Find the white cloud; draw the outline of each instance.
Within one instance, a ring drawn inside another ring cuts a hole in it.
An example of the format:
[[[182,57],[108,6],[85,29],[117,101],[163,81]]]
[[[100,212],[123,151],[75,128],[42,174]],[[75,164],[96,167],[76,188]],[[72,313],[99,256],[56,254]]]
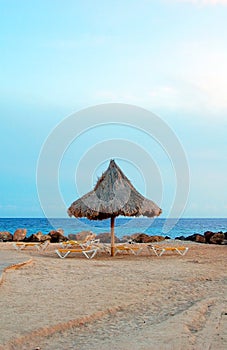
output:
[[[215,119],[221,121],[226,122],[227,105],[226,93],[227,89],[227,48],[224,37],[213,37],[208,36],[191,40],[178,41],[171,45],[171,50],[168,51],[168,60],[166,57],[166,51],[161,50],[155,58],[149,53],[144,58],[144,55],[139,55],[130,59],[127,67],[127,74],[123,75],[128,79],[123,80],[121,85],[118,84],[118,80],[112,82],[111,87],[104,83],[95,86],[89,91],[90,99],[94,104],[107,102],[119,102],[139,105],[152,110],[158,113],[164,110],[192,113],[206,117],[206,119],[211,118],[215,115]],[[119,75],[125,73],[120,71]]]
[[[117,88],[113,88],[110,90],[96,90],[91,97],[94,104],[99,103],[126,103],[141,106],[157,113],[164,111],[175,112],[186,112],[186,115],[190,115],[191,112],[201,116],[201,118],[210,119],[211,122],[222,121],[226,124],[226,119],[227,103],[225,93],[227,90],[227,84],[225,80],[219,80],[219,78],[208,74],[203,76],[198,76],[191,73],[191,77],[186,74],[180,79],[172,80],[170,79],[162,80],[151,85],[144,85],[143,88],[133,90],[133,89],[128,87]],[[213,118],[215,113],[215,121]]]
[[[226,97],[227,85],[227,70],[226,66],[227,58],[227,49],[219,43],[210,41],[208,42],[197,41],[185,43],[182,47],[179,53],[184,60],[184,64],[187,68],[183,68],[181,72],[182,78],[196,88],[194,89],[200,92],[202,98],[201,102],[205,102],[208,109],[212,111],[227,111],[227,101]]]

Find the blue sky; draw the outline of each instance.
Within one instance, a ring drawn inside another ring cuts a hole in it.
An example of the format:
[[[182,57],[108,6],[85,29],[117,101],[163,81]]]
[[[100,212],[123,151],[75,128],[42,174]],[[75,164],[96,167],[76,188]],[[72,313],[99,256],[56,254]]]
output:
[[[49,0],[0,0],[0,101],[1,135],[0,217],[39,217],[43,215],[37,191],[36,174],[40,152],[49,134],[71,114],[85,108],[104,103],[120,103],[138,106],[156,114],[173,130],[185,151],[190,171],[190,189],[183,217],[226,217],[227,209],[227,144],[226,140],[227,120],[227,40],[227,1],[223,0],[158,0],[91,1]],[[138,190],[152,198],[162,207],[164,217],[168,215],[177,186],[171,161],[157,146],[153,139],[140,134],[137,129],[106,125],[93,129],[77,138],[68,149],[64,151],[59,169],[59,189],[67,208],[77,196],[91,189],[97,178],[107,166],[107,159],[116,157],[119,164]],[[136,151],[133,159],[127,160],[127,147],[117,154],[110,146],[103,158],[97,157],[97,163],[88,182],[81,182],[79,192],[75,188],[75,167],[81,163],[80,177],[85,179],[87,172],[86,153],[102,142],[120,138],[123,146],[125,139],[146,150],[161,175],[161,200],[158,192],[159,187],[150,190]],[[65,209],[55,207],[52,212],[53,216],[66,216]],[[46,182],[47,194],[51,192],[51,183]]]

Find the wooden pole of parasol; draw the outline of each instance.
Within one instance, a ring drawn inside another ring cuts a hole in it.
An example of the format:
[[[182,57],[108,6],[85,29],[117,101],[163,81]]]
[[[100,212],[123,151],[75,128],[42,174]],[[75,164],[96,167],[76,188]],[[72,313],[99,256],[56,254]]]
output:
[[[115,248],[114,249],[115,242],[114,227],[115,216],[111,216],[111,256],[114,256],[114,252]]]

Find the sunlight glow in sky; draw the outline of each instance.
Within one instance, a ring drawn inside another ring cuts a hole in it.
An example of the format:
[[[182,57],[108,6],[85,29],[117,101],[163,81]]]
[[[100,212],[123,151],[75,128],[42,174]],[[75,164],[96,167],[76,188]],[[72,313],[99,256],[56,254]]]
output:
[[[63,0],[0,0],[0,102],[1,136],[0,217],[39,217],[43,215],[39,203],[36,186],[36,167],[41,148],[51,131],[70,114],[93,105],[108,103],[125,103],[139,106],[154,113],[164,120],[175,133],[184,148],[189,164],[191,182],[188,203],[183,217],[227,217],[227,144],[226,140],[227,122],[227,20],[227,0],[129,0],[121,1],[87,0],[81,1]],[[101,132],[77,140],[77,147],[67,151],[61,165],[61,190],[67,206],[77,197],[69,174],[84,153],[85,148],[112,137],[112,132],[125,133],[107,128],[103,139]],[[164,216],[168,213],[175,186],[172,173],[168,176],[170,165],[164,155],[158,153],[158,166],[163,175],[164,197],[162,204]],[[140,174],[125,164],[124,171],[139,191],[144,191],[145,187]],[[144,139],[141,143],[152,154],[151,141]],[[128,131],[131,140],[140,143],[135,132]],[[101,175],[99,164],[91,182]],[[66,213],[56,209],[56,216],[64,217]],[[85,187],[80,190],[88,191],[92,188]]]

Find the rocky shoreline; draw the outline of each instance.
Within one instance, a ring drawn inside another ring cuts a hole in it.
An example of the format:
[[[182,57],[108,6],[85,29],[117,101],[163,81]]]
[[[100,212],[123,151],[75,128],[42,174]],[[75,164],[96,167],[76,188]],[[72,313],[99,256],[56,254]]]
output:
[[[89,235],[94,234],[90,231],[82,231],[76,234],[70,234],[67,236],[64,235],[64,230],[60,228],[59,229],[50,231],[48,234],[43,234],[42,232],[38,232],[27,237],[27,230],[24,228],[18,228],[13,234],[7,231],[0,232],[0,242],[12,242],[10,241],[19,242],[44,242],[48,240],[51,243],[58,243],[69,240],[82,240]],[[202,234],[195,233],[186,237],[184,236],[176,237],[175,240],[189,241],[208,244],[216,244],[223,245],[227,244],[227,232],[217,232],[207,231]],[[167,236],[155,235],[149,235],[142,233],[136,233],[130,236],[125,236],[121,239],[115,236],[115,242],[118,243],[124,242],[145,243],[159,242],[171,238]],[[110,232],[105,232],[100,234],[96,235],[96,239],[103,243],[110,243]]]

